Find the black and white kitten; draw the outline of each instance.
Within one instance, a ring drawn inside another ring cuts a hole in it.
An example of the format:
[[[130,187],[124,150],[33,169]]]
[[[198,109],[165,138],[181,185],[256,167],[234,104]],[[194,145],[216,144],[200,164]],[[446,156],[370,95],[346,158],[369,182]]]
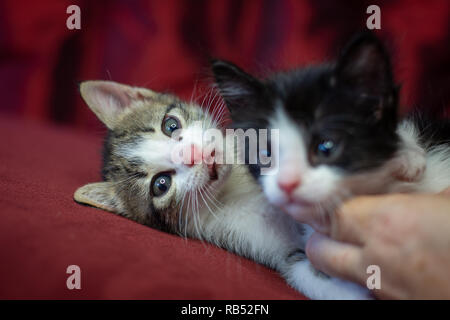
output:
[[[212,66],[217,86],[230,111],[234,128],[256,128],[279,129],[279,159],[271,159],[277,161],[278,171],[271,175],[261,175],[259,163],[249,165],[252,174],[259,180],[269,201],[280,207],[300,221],[308,221],[307,216],[313,214],[320,218],[328,219],[334,208],[345,199],[355,195],[400,192],[438,192],[450,186],[450,123],[443,121],[428,122],[420,117],[397,120],[399,88],[394,81],[389,57],[382,43],[371,33],[364,33],[354,38],[347,46],[335,63],[316,65],[275,74],[261,81],[229,62],[218,60],[213,61]]]

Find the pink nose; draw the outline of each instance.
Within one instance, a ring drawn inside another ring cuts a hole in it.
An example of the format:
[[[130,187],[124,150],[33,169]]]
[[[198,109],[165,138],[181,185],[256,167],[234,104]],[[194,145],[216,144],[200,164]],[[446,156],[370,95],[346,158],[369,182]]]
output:
[[[300,185],[300,179],[292,178],[294,179],[278,180],[278,184],[279,188],[283,191],[288,195],[291,195],[294,190]]]
[[[202,162],[202,157],[203,157],[201,148],[200,148],[194,144],[192,144],[184,146],[183,151],[183,162],[186,166],[190,167],[194,165]]]

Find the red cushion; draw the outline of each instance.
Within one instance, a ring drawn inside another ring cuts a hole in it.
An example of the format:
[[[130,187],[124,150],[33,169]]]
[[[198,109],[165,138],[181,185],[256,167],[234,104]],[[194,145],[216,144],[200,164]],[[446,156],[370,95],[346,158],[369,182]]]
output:
[[[163,233],[110,213],[76,204],[71,197],[76,188],[86,183],[99,180],[101,138],[104,132],[98,132],[97,136],[5,117],[0,115],[0,262],[0,298],[102,299],[280,299],[303,299],[301,295],[288,286],[277,273],[253,262],[207,244]],[[81,290],[70,290],[66,288],[67,267],[74,264],[81,267]]]

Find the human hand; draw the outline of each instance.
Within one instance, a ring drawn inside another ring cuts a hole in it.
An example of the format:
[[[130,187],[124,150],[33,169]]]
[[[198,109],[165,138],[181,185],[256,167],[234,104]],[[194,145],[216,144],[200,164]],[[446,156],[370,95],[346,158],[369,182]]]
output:
[[[324,228],[326,235],[313,234],[307,244],[307,255],[315,267],[328,274],[360,283],[365,285],[369,276],[366,272],[368,265],[378,265],[381,272],[381,288],[373,291],[374,295],[380,298],[413,299],[426,299],[430,298],[449,299],[450,295],[450,188],[439,195],[400,194],[392,195],[359,197],[346,202],[331,218],[329,228]]]

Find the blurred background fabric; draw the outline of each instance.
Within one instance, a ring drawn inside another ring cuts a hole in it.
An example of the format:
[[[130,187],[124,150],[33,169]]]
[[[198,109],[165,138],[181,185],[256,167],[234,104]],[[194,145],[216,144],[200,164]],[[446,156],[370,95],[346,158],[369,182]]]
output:
[[[365,29],[368,5],[377,4],[381,9],[381,30],[377,32],[391,49],[397,79],[402,85],[402,112],[414,107],[434,109],[450,106],[449,58],[450,54],[450,0],[335,1],[315,0],[213,0],[180,1],[164,0],[147,1],[135,0],[40,0],[0,0],[0,202],[0,299],[302,299],[306,298],[293,289],[274,271],[213,246],[153,230],[118,216],[78,205],[72,199],[73,192],[83,184],[99,180],[101,134],[106,131],[78,94],[78,82],[90,79],[105,79],[177,94],[187,99],[208,90],[212,80],[209,71],[209,57],[218,57],[233,61],[247,70],[263,76],[270,72],[325,61],[336,56],[342,46],[356,33]],[[66,268],[74,263],[82,269],[82,290],[68,290]],[[67,6],[77,4],[81,9],[81,30],[70,30],[66,28]]]
[[[335,57],[339,50],[354,34],[365,29],[367,16],[366,10],[369,5],[376,4],[381,7],[381,30],[376,31],[388,45],[391,50],[397,80],[402,84],[402,112],[414,107],[433,109],[450,107],[450,0],[401,0],[379,1],[354,0],[344,1],[312,0],[281,0],[179,1],[111,0],[105,1],[47,0],[43,1],[1,0],[0,5],[0,87],[2,99],[0,109],[7,113],[30,119],[74,126],[90,131],[100,129],[100,124],[84,104],[78,94],[78,82],[90,79],[105,79],[177,94],[184,98],[189,98],[194,88],[199,92],[211,82],[207,64],[210,57],[224,58],[233,61],[247,70],[262,75],[269,72],[323,61]],[[66,7],[76,3],[81,9],[81,30],[69,30],[66,26]]]

